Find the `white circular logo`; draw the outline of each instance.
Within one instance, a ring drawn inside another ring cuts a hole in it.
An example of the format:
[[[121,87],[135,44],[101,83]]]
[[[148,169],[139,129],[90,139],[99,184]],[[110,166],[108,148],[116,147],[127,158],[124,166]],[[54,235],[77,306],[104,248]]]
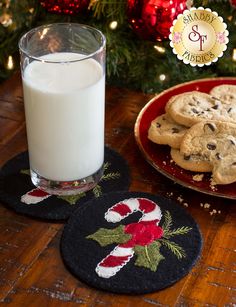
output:
[[[193,66],[198,66],[209,65],[213,62],[215,62],[222,56],[224,51],[227,49],[228,35],[227,27],[222,18],[215,12],[213,12],[209,9],[199,8],[192,8],[183,12],[183,14],[178,15],[177,19],[172,24],[170,38],[171,42],[170,44],[173,49],[173,52],[177,55],[178,59],[183,60],[184,64],[189,64]]]

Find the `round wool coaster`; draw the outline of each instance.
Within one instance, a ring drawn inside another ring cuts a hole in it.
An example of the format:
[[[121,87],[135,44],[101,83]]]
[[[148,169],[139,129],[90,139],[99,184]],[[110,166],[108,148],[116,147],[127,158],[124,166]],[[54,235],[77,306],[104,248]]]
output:
[[[102,194],[112,191],[127,190],[130,182],[129,169],[127,164],[123,157],[115,151],[107,147],[105,149],[104,170],[104,174],[100,182],[95,188],[88,192],[72,196],[54,196],[35,188],[31,181],[29,173],[29,167],[28,152],[24,152],[16,156],[5,164],[0,171],[0,201],[17,212],[33,217],[51,220],[65,220],[70,216],[72,212],[85,202],[91,199],[100,197]]]
[[[67,268],[79,279],[94,287],[116,293],[139,294],[153,292],[167,287],[175,283],[189,272],[195,263],[201,251],[202,239],[198,226],[192,217],[181,207],[172,201],[159,196],[137,192],[113,192],[87,202],[80,210],[76,210],[65,225],[61,240],[61,254]]]

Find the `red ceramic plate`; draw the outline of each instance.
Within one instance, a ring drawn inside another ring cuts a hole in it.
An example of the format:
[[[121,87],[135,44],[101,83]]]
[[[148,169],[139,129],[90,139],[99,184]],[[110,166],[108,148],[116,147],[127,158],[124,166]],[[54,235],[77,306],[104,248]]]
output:
[[[135,137],[138,145],[145,158],[154,168],[167,177],[184,186],[198,191],[204,193],[220,197],[232,199],[236,199],[236,183],[225,185],[212,186],[210,180],[211,174],[205,172],[203,179],[200,181],[193,180],[193,175],[197,174],[190,171],[187,171],[176,165],[170,158],[170,147],[163,145],[158,145],[148,140],[147,135],[151,121],[159,115],[163,114],[167,101],[173,96],[185,92],[196,90],[208,93],[214,87],[221,84],[232,84],[236,85],[236,78],[218,78],[197,80],[181,84],[173,87],[156,96],[150,101],[145,106],[138,115],[135,125]]]

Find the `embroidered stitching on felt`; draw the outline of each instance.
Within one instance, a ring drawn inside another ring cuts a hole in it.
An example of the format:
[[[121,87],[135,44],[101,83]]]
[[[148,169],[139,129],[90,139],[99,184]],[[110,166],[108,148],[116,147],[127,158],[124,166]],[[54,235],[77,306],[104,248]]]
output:
[[[53,195],[48,194],[47,197],[40,197],[39,192],[40,194],[40,189],[34,189],[21,196],[21,202],[22,202],[29,205],[32,204],[36,204]],[[111,163],[107,162],[105,163],[104,164],[104,173],[100,181],[100,183],[104,181],[114,180],[120,178],[121,174],[118,172],[107,172],[111,164]],[[87,195],[85,194],[87,193],[80,193],[76,195],[62,196],[57,196],[57,197],[66,201],[71,205],[74,205],[81,198]],[[93,193],[95,198],[101,197],[102,193],[102,187],[98,183],[92,190]],[[24,169],[20,171],[21,174],[30,175],[30,171],[28,169]]]
[[[154,202],[145,198],[130,198],[117,203],[107,210],[104,217],[108,222],[114,223],[119,222],[126,217],[134,212],[139,211],[143,214],[138,222],[125,225],[120,225],[117,227],[112,229],[100,228],[94,233],[85,237],[96,241],[102,246],[106,246],[113,243],[118,243],[118,245],[103,259],[99,262],[95,269],[96,273],[103,278],[109,278],[115,275],[121,268],[125,266],[134,255],[136,256],[135,265],[149,269],[154,272],[156,271],[161,260],[166,258],[161,254],[160,249],[163,246],[171,251],[179,260],[187,256],[184,249],[175,242],[170,240],[169,239],[177,235],[185,235],[193,228],[184,226],[172,230],[172,218],[169,211],[165,211],[164,216],[164,222],[161,228],[158,225],[162,217],[161,208]]]

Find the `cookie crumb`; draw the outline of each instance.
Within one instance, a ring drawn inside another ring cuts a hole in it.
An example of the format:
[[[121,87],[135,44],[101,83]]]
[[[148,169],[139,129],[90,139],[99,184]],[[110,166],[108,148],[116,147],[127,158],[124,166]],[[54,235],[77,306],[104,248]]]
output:
[[[197,174],[192,177],[194,181],[198,181],[199,182],[203,180],[204,174]]]
[[[179,197],[178,195],[177,201],[178,199],[179,203],[182,203],[184,199],[183,199],[181,195]]]
[[[166,165],[166,161],[161,162],[164,164],[162,165]]]
[[[216,209],[213,209],[210,213],[210,215],[214,215],[218,213],[219,215],[219,211],[221,213],[220,209],[218,212]]]
[[[187,204],[186,202],[182,204],[186,207],[188,207],[188,203]]]
[[[212,191],[216,191],[217,189],[215,181],[214,181],[212,177],[210,180],[210,187]]]
[[[205,209],[209,209],[211,205],[212,204],[206,203],[200,203],[200,207],[203,207]]]

